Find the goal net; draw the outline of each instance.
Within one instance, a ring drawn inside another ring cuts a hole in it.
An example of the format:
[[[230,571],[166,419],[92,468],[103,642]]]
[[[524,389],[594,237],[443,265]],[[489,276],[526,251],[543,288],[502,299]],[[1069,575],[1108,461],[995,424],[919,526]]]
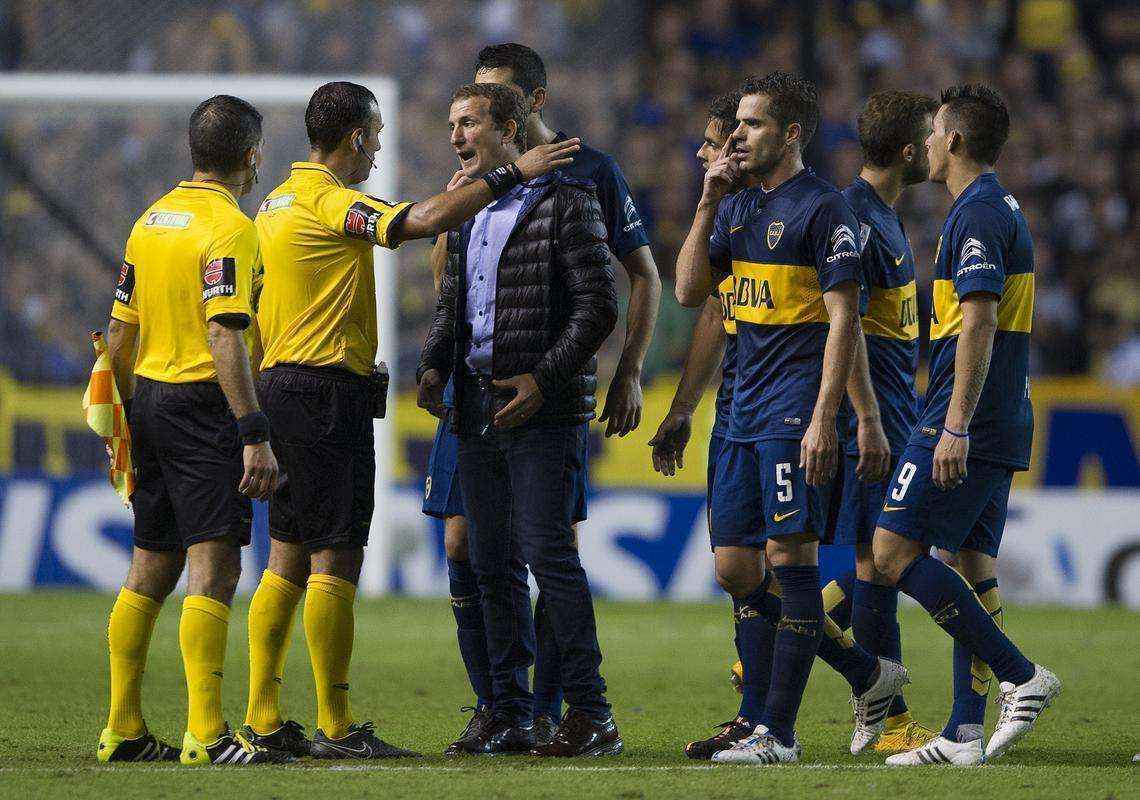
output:
[[[83,383],[92,358],[88,332],[105,327],[119,262],[131,225],[144,208],[192,172],[186,135],[188,115],[201,100],[216,94],[232,94],[253,103],[264,116],[264,158],[258,186],[239,202],[252,217],[263,197],[286,176],[290,163],[308,157],[303,115],[314,88],[334,78],[317,75],[107,74],[9,73],[0,84],[0,193],[6,198],[0,259],[11,306],[21,309],[16,318],[0,322],[9,374],[15,363],[20,380],[34,385]],[[114,589],[125,573],[130,549],[101,533],[108,527],[129,527],[130,517],[108,488],[68,517],[63,508],[53,509],[50,539],[61,569],[83,582]],[[385,510],[390,504],[395,403],[389,403],[389,418],[376,423],[377,472],[376,509],[360,589],[373,593],[386,589],[389,552]],[[375,170],[361,189],[378,197],[397,198],[398,95],[396,82],[387,76],[365,75],[346,78],[369,87],[378,98],[385,125]],[[65,439],[87,435],[78,404],[71,419],[62,404],[44,399],[30,413],[45,415],[44,472],[61,477],[82,468],[70,462]],[[375,260],[380,353],[396,380],[396,274],[394,253],[378,247]],[[255,586],[266,543],[263,534],[243,555],[243,590]],[[28,538],[5,535],[0,555],[9,561],[34,558]],[[12,445],[0,443],[0,461]],[[16,436],[9,419],[8,440]]]

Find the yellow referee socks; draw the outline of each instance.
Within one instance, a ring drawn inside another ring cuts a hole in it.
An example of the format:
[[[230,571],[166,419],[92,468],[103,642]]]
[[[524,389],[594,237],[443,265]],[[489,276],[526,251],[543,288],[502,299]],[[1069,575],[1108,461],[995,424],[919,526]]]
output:
[[[348,670],[352,652],[354,635],[354,620],[353,605],[356,588],[351,582],[326,574],[314,574],[309,577],[303,615],[304,626],[317,693],[317,726],[327,737],[335,739],[346,735],[353,720],[349,706]]]
[[[224,604],[211,598],[199,595],[189,595],[184,600],[179,632],[180,645],[183,658],[188,692],[188,731],[203,745],[214,743],[225,730],[221,706],[221,691],[230,609]]]
[[[159,601],[122,587],[111,611],[108,627],[108,639],[110,660],[111,696],[110,710],[106,727],[116,734],[126,739],[132,739],[142,735],[146,729],[141,710],[141,683],[146,663],[150,639],[161,605]]]
[[[265,734],[278,729],[283,723],[279,702],[285,662],[290,644],[294,612],[305,588],[293,583],[266,569],[251,601],[248,618],[249,659],[250,663],[249,692],[246,722],[256,733]]]

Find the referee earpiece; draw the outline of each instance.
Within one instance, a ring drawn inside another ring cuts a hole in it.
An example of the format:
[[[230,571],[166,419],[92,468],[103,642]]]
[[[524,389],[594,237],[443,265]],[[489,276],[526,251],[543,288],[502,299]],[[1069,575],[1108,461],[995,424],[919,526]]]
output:
[[[363,134],[357,134],[353,140],[353,144],[356,150],[368,160],[371,166],[375,167],[375,160],[371,157],[368,154],[364,148],[363,143]]]

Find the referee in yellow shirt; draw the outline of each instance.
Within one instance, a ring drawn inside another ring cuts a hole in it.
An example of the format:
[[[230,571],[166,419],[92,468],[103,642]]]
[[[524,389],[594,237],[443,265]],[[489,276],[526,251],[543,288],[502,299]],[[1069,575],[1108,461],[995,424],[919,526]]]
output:
[[[373,512],[375,467],[373,417],[377,399],[369,379],[378,346],[373,246],[396,248],[405,240],[428,238],[455,227],[522,182],[571,163],[578,139],[538,147],[476,182],[419,202],[388,202],[346,187],[366,179],[374,163],[383,123],[375,96],[365,86],[335,81],[317,89],[307,107],[305,121],[310,144],[309,161],[293,163],[289,178],[266,197],[255,220],[265,265],[264,287],[258,317],[264,348],[260,389],[273,432],[274,448],[285,477],[270,503],[271,556],[249,611],[250,691],[244,738],[265,747],[323,758],[380,758],[419,755],[381,741],[370,722],[357,723],[348,704],[348,672],[353,642],[353,603]],[[317,729],[310,743],[297,723],[281,717],[279,695],[293,614],[307,586],[303,619],[317,693]]]
[[[118,281],[107,335],[114,376],[128,409],[137,484],[133,494],[134,542],[130,571],[112,610],[108,630],[111,672],[111,704],[108,722],[99,739],[97,755],[100,761],[179,760],[179,751],[149,733],[141,713],[140,688],[151,632],[162,603],[188,566],[188,592],[184,601],[179,633],[188,691],[188,721],[180,757],[183,764],[247,764],[288,760],[288,756],[241,742],[221,717],[221,688],[230,605],[240,574],[240,548],[250,542],[251,498],[266,498],[275,489],[278,467],[268,441],[268,421],[258,407],[245,334],[254,316],[255,287],[261,267],[256,231],[235,200],[252,188],[260,158],[262,116],[253,106],[237,98],[220,94],[201,103],[189,118],[189,142],[195,173],[149,207],[132,228]]]

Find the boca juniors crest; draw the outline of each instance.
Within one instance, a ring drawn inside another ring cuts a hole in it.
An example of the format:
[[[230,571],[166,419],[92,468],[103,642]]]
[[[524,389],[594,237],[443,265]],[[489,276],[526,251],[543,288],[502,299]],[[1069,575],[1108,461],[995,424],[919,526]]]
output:
[[[770,250],[773,250],[777,245],[781,237],[785,227],[783,221],[777,220],[771,222],[767,230],[767,244]]]

